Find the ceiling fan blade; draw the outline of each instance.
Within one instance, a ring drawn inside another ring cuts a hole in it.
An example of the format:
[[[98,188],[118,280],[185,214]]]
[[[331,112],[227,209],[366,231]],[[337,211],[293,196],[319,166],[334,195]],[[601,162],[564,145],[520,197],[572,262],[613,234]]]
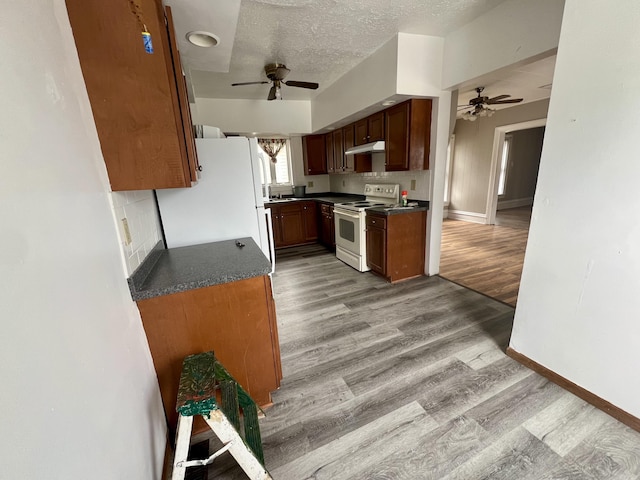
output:
[[[290,80],[281,82],[288,86],[304,88],[311,89],[316,89],[320,86],[319,85],[318,83],[297,81]]]
[[[503,95],[499,95],[495,97],[493,97],[487,100],[488,103],[499,100],[502,100],[511,96],[512,95],[504,94]]]
[[[246,82],[236,83],[232,83],[231,86],[237,86],[250,85],[263,84],[267,84],[271,82],[265,81],[257,81],[255,82]]]
[[[494,101],[489,101],[486,103],[494,105],[505,104],[518,103],[523,101],[522,97],[518,99],[513,99]]]
[[[267,100],[272,100],[276,99],[276,85],[272,86],[269,92]]]
[[[459,110],[467,108],[473,108],[473,105],[466,104],[464,105],[458,105],[457,108]]]

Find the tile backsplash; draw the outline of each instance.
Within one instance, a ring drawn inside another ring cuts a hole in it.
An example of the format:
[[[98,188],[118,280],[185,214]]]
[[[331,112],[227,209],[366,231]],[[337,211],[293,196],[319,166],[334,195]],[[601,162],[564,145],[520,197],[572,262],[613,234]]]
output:
[[[370,183],[398,183],[400,186],[400,190],[408,190],[408,199],[430,201],[430,170],[425,170],[421,171],[389,172],[384,172],[384,154],[374,154],[373,159],[373,172],[353,174],[338,174],[330,175],[330,188],[332,192],[348,193],[353,194],[363,194],[365,184]],[[415,188],[411,189],[413,183],[415,184]]]
[[[152,190],[138,191],[112,192],[111,196],[115,221],[117,226],[124,268],[127,276],[131,275],[162,237],[160,222],[155,199]],[[128,226],[130,241],[128,240],[123,221],[126,217]]]

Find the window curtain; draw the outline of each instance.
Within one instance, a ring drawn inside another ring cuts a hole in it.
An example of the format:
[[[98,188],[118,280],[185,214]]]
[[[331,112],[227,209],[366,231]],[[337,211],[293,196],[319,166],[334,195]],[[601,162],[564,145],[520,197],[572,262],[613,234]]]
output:
[[[275,164],[278,162],[276,157],[286,143],[286,139],[273,139],[259,138],[258,143],[260,146],[270,158],[272,163]]]

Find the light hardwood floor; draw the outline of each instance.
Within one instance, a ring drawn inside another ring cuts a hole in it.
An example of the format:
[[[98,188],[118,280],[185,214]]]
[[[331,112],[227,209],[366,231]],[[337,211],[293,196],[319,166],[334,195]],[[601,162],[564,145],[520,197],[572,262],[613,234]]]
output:
[[[442,277],[482,293],[513,306],[516,305],[530,222],[531,208],[526,207],[499,211],[496,220],[496,225],[485,225],[455,220],[445,220],[443,224],[440,271]]]
[[[274,393],[272,406],[261,421],[267,467],[275,480],[418,479],[496,479],[513,480],[540,479],[640,479],[640,435],[504,355],[510,333],[513,308],[438,277],[416,279],[391,286],[371,273],[360,273],[343,264],[320,246],[280,251],[274,283],[284,376],[280,390]],[[247,478],[228,456],[218,460],[209,469],[209,479],[225,480]]]

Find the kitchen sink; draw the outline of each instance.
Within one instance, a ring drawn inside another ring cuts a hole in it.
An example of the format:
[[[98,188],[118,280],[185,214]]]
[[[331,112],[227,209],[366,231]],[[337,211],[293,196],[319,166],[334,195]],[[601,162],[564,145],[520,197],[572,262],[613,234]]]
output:
[[[297,198],[285,198],[279,199],[275,198],[273,199],[269,199],[269,201],[264,203],[283,203],[301,200]]]

